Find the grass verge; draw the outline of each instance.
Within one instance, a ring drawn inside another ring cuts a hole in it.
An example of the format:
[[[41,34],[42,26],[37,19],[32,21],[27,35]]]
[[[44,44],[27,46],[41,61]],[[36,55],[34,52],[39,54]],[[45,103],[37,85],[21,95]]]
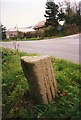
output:
[[[55,77],[57,81],[59,88],[58,94],[55,100],[47,105],[33,105],[31,99],[30,101],[30,96],[28,91],[29,89],[29,87],[26,78],[25,78],[21,67],[20,56],[29,55],[27,56],[31,55],[33,56],[37,54],[34,54],[20,53],[17,51],[2,48],[2,68],[3,72],[2,77],[2,100],[3,98],[2,104],[2,113],[3,119],[10,118],[18,119],[22,119],[26,118],[27,120],[31,118],[42,118],[45,120],[51,120],[52,118],[56,120],[60,120],[62,117],[62,120],[68,120],[66,119],[73,120],[79,120],[80,118],[80,113],[79,109],[80,105],[79,93],[80,87],[80,76],[81,78],[80,72],[81,66],[68,62],[64,60],[54,59],[56,58],[51,58],[53,67],[55,73]]]

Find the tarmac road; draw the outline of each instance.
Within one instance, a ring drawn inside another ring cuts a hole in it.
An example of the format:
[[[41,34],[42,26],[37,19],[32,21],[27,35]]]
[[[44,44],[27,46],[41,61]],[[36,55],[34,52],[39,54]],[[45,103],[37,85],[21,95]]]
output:
[[[18,47],[19,51],[24,51],[30,53],[35,53],[45,55],[53,56],[57,58],[61,58],[75,63],[79,63],[80,61],[79,62],[80,46],[81,40],[80,38],[81,34],[74,34],[76,35],[72,35],[64,37],[57,38],[51,39],[42,40],[34,41],[18,41],[16,42],[16,46],[19,45]],[[0,46],[13,49],[15,48],[13,42],[3,42],[1,43],[0,41]]]

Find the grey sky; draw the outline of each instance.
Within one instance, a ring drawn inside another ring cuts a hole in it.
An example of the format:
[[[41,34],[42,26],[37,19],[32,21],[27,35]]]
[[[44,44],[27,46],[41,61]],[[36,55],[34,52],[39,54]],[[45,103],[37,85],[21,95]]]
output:
[[[45,13],[45,4],[47,0],[1,0],[1,23],[7,27],[8,28],[15,27],[17,25],[19,27],[24,27],[32,25],[34,25],[38,22],[45,19],[44,15]],[[54,0],[55,2],[55,3],[63,1],[64,0]],[[81,1],[79,0],[70,0],[73,1]]]

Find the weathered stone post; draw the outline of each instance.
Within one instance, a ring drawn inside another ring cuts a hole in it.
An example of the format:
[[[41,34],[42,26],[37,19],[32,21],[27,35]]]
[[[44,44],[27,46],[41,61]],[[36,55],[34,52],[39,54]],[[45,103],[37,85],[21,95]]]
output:
[[[25,56],[23,57],[21,57],[21,64],[25,75],[27,79],[29,84],[29,88],[31,96],[35,102],[35,103],[40,104],[46,104],[52,101],[55,96],[57,92],[57,84],[55,80],[54,74],[51,63],[51,60],[49,56],[35,56],[31,57]]]

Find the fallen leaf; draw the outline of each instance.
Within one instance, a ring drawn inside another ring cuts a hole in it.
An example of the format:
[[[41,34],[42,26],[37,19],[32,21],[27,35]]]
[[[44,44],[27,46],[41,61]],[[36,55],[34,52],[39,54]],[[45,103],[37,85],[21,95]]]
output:
[[[81,105],[81,100],[80,102],[80,107]]]
[[[66,92],[64,90],[62,93],[62,96],[65,96],[66,94]]]
[[[73,81],[72,84],[75,85],[76,85],[76,82]]]

